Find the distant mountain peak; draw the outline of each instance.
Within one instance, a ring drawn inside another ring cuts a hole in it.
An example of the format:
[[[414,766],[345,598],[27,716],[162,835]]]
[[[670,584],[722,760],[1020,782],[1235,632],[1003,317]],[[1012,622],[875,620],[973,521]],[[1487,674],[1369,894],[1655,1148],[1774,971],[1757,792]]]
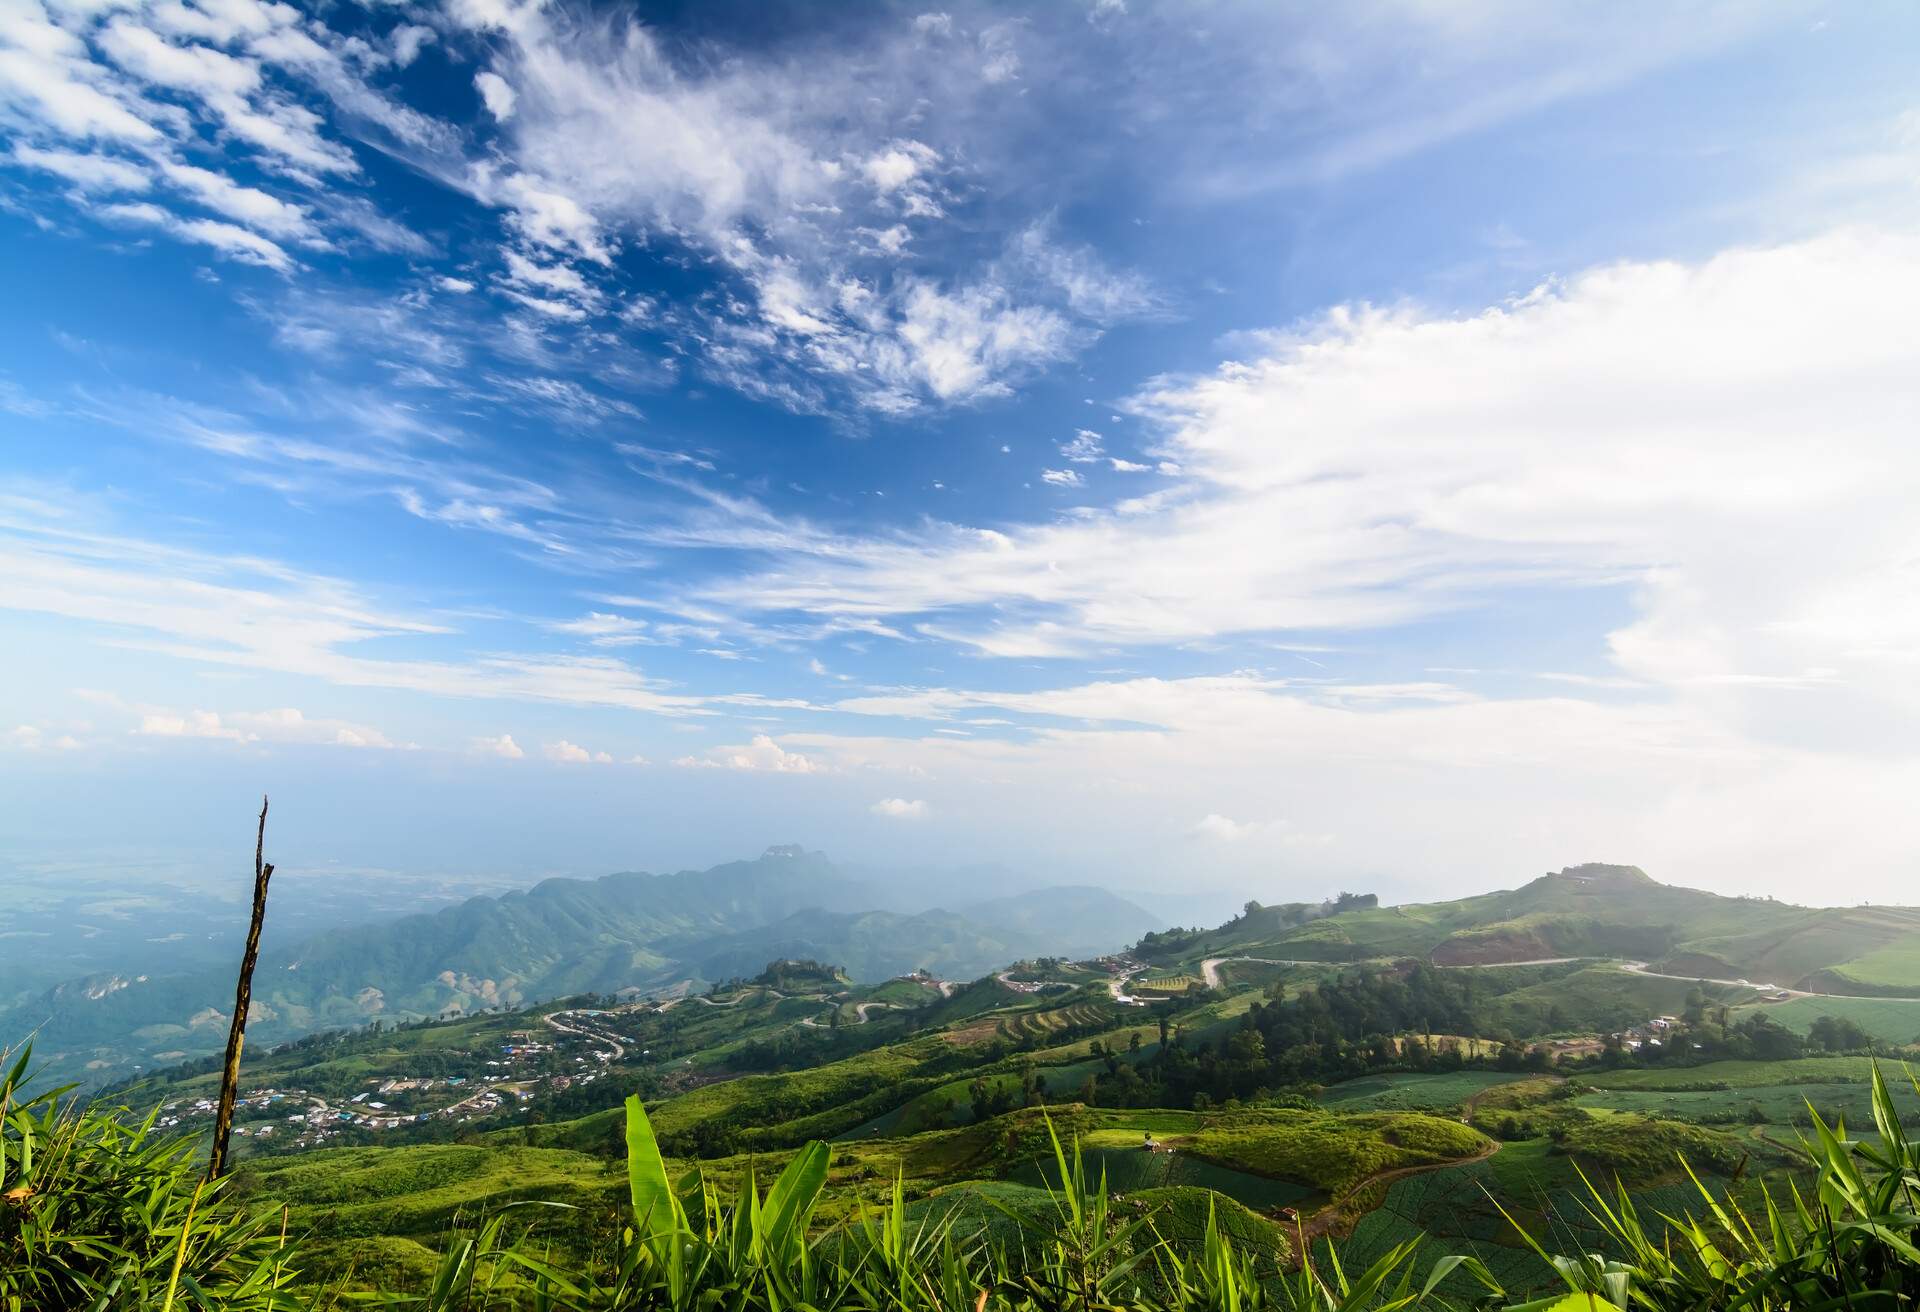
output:
[[[1546,880],[1595,888],[1620,887],[1643,887],[1658,884],[1655,880],[1643,870],[1635,866],[1600,863],[1585,863],[1543,876]]]

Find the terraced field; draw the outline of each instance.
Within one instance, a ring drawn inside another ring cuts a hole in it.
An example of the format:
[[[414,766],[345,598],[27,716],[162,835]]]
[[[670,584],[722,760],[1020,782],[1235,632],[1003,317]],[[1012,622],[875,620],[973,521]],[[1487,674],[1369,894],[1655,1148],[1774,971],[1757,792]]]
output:
[[[995,1028],[999,1035],[1015,1042],[1043,1040],[1056,1032],[1105,1024],[1111,1018],[1111,1009],[1098,1002],[1084,1001],[1046,1010],[1022,1012],[1000,1018]]]
[[[1171,974],[1138,979],[1132,983],[1131,987],[1135,993],[1153,993],[1172,994],[1185,992],[1204,983],[1200,977],[1187,974]]]

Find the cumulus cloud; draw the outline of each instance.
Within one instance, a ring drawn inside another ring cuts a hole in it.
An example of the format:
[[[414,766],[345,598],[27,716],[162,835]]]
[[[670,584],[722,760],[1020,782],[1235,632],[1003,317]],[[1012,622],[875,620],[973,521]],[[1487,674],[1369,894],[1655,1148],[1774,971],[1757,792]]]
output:
[[[524,759],[525,753],[510,734],[503,734],[496,737],[481,737],[473,739],[472,748],[475,753],[512,760]]]
[[[1081,487],[1084,483],[1083,476],[1077,471],[1069,469],[1042,469],[1041,480],[1051,485],[1063,487]]]
[[[490,70],[483,70],[475,75],[474,82],[488,111],[497,121],[504,122],[512,117],[517,100],[514,90],[506,80]]]
[[[830,769],[824,762],[803,754],[786,750],[769,735],[759,733],[748,745],[717,747],[700,756],[684,756],[674,761],[675,765],[685,768],[722,769],[784,773],[819,773]]]
[[[1087,429],[1078,429],[1072,439],[1061,444],[1059,448],[1062,455],[1068,460],[1075,463],[1095,463],[1105,455],[1101,433]]]
[[[8,731],[0,740],[0,744],[19,750],[28,751],[54,750],[59,751],[77,750],[83,746],[82,742],[72,734],[48,732],[36,724],[21,724]]]
[[[577,764],[610,764],[614,761],[612,755],[604,751],[592,751],[566,740],[562,739],[544,745],[543,753],[548,760],[562,763]]]
[[[891,797],[875,801],[869,809],[873,814],[893,819],[916,820],[924,818],[928,813],[927,803],[922,800],[911,800],[895,797]]]

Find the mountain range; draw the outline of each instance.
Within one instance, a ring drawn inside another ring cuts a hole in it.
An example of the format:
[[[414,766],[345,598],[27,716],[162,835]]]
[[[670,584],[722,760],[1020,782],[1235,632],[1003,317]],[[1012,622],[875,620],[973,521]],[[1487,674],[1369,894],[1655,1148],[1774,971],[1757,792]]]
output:
[[[671,874],[619,873],[596,879],[555,878],[524,891],[472,898],[442,910],[287,940],[267,936],[255,978],[248,1039],[271,1045],[321,1030],[511,1006],[578,993],[687,988],[759,971],[770,959],[807,957],[840,964],[858,981],[874,982],[916,970],[966,980],[1030,955],[1082,956],[1120,949],[1151,928],[1155,917],[1122,899],[1095,888],[1045,888],[977,903],[913,907],[915,888],[849,879],[824,854],[782,845],[754,860]],[[0,1036],[37,1032],[36,1053],[55,1073],[96,1079],[215,1051],[225,1040],[233,987],[232,967],[222,963],[176,974],[92,975],[59,984],[0,1016]]]

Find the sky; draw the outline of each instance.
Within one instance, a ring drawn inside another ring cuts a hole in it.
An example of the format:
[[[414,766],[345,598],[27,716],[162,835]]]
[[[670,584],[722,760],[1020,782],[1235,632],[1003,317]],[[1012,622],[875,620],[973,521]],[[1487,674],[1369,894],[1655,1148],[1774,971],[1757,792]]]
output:
[[[259,793],[274,795],[273,848],[286,868],[526,876],[702,866],[790,841],[875,867],[1000,865],[1038,881],[1308,898],[1359,887],[1396,899],[1480,892],[1583,860],[1630,862],[1669,882],[1818,903],[1907,899],[1920,838],[1920,440],[1920,10],[1888,5],[1404,3],[1313,6],[1066,0],[1052,6],[583,5],[535,0],[0,0],[0,844],[25,861],[243,863]]]

